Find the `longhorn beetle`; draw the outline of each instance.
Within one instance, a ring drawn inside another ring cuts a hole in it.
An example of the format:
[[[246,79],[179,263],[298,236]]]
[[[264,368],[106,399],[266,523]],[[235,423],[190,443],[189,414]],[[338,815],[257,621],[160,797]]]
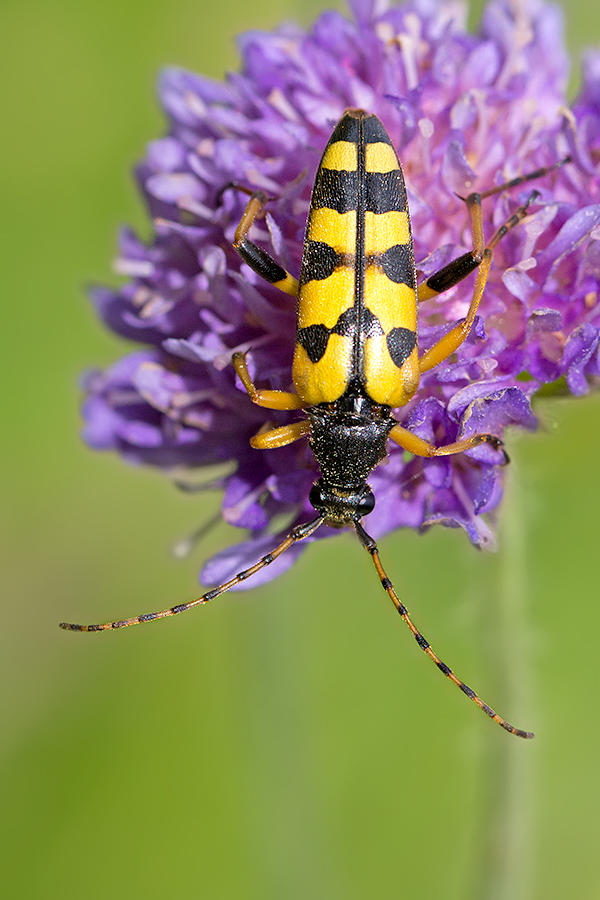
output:
[[[318,516],[294,528],[281,543],[251,567],[194,600],[161,611],[97,625],[60,624],[64,630],[101,631],[135,625],[174,615],[208,602],[270,564],[295,543],[310,537],[322,525],[354,528],[363,547],[369,552],[382,585],[419,645],[441,671],[493,720],[515,736],[532,739],[533,733],[516,728],[497,714],[439,658],[421,632],[416,628],[381,564],[377,543],[367,534],[360,520],[374,509],[375,499],[366,479],[385,457],[388,438],[415,455],[428,458],[459,453],[486,442],[503,453],[502,440],[491,434],[478,434],[439,448],[403,428],[391,414],[392,408],[406,405],[418,389],[420,376],[445,360],[458,349],[470,332],[487,279],[495,246],[523,217],[540,192],[535,191],[485,244],[481,200],[549,173],[568,162],[568,158],[465,199],[472,226],[473,249],[449,263],[418,286],[405,183],[399,161],[387,131],[377,116],[350,108],[335,127],[318,168],[311,198],[299,282],[247,236],[268,199],[262,191],[253,192],[235,234],[234,246],[244,261],[270,284],[297,298],[297,332],[292,374],[295,392],[257,388],[250,377],[244,354],[234,353],[233,365],[253,403],[271,410],[303,410],[304,419],[255,435],[250,442],[255,449],[279,448],[306,436],[322,471],[308,497]],[[475,270],[477,274],[468,314],[419,357],[417,344],[417,304],[453,287]]]

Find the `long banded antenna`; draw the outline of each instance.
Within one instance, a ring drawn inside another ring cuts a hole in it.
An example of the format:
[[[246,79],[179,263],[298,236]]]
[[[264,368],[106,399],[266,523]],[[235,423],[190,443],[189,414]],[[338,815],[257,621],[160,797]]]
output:
[[[419,646],[436,665],[444,675],[448,678],[487,715],[508,732],[524,739],[532,739],[535,733],[522,730],[515,727],[500,716],[488,705],[465,683],[457,677],[450,667],[445,664],[435,653],[426,639],[413,623],[407,609],[396,594],[392,581],[388,578],[380,560],[378,548],[374,539],[370,537],[359,522],[355,520],[354,525],[358,536],[363,546],[370,554],[382,585],[384,589],[392,601],[402,619],[411,631]]]
[[[204,605],[272,563],[295,543],[304,540],[315,532],[325,520],[321,515],[312,521],[296,526],[289,534],[274,550],[262,557],[259,561],[249,568],[239,573],[228,581],[208,591],[200,597],[191,601],[156,612],[148,613],[127,619],[97,624],[85,625],[62,622],[59,627],[65,630],[85,632],[95,632],[132,626],[179,614],[200,605]]]

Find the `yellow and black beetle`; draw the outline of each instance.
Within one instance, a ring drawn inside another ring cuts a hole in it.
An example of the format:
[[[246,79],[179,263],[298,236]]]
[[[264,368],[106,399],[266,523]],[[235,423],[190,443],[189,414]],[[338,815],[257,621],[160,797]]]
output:
[[[418,390],[420,375],[447,359],[458,349],[470,332],[488,276],[494,248],[505,234],[525,217],[537,191],[485,243],[481,210],[482,199],[548,173],[568,162],[568,158],[465,199],[472,226],[473,248],[418,285],[404,176],[389,135],[377,116],[350,108],[335,127],[318,168],[311,198],[299,282],[248,237],[249,230],[269,198],[261,191],[253,192],[236,232],[234,245],[243,260],[267,281],[297,299],[297,332],[292,374],[295,392],[259,389],[253,384],[243,354],[234,354],[233,365],[252,402],[271,410],[304,410],[305,419],[257,434],[250,442],[257,449],[278,448],[307,436],[322,473],[309,492],[317,517],[295,528],[279,545],[248,569],[190,602],[127,619],[94,625],[60,624],[64,630],[101,631],[134,625],[173,615],[208,602],[270,564],[293,544],[312,535],[321,525],[354,528],[363,546],[371,555],[383,587],[420,646],[442,672],[490,717],[512,734],[529,739],[534,734],[514,727],[497,714],[438,657],[411,619],[382,566],[376,542],[365,531],[360,520],[374,509],[375,499],[366,478],[386,456],[388,438],[416,456],[430,457],[454,455],[486,442],[503,453],[502,441],[493,434],[478,434],[439,448],[401,426],[390,411],[407,403]],[[419,357],[417,339],[417,303],[448,290],[476,270],[477,274],[468,314]]]

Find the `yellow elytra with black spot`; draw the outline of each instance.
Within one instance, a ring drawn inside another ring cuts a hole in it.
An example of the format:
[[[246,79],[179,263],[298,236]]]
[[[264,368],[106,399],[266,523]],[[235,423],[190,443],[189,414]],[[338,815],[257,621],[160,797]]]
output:
[[[416,275],[405,183],[399,161],[387,132],[378,117],[358,111],[348,111],[337,125],[327,145],[315,179],[307,225],[299,285],[297,337],[293,367],[293,380],[298,394],[307,406],[337,401],[352,383],[376,403],[393,407],[402,406],[414,395],[419,383],[416,300]]]

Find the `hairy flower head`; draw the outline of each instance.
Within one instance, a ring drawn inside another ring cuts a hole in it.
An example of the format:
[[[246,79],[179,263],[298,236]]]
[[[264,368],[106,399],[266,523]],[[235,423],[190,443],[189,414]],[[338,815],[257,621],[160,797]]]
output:
[[[294,524],[315,515],[307,497],[319,470],[305,440],[268,452],[250,448],[249,439],[267,419],[278,426],[294,420],[294,413],[266,411],[254,406],[233,374],[232,353],[245,350],[255,383],[289,391],[295,332],[294,301],[260,280],[236,255],[231,242],[247,197],[227,187],[232,181],[274,197],[251,237],[294,274],[298,272],[313,177],[333,127],[347,107],[361,107],[381,117],[398,151],[406,177],[418,268],[425,277],[473,246],[463,196],[571,156],[572,163],[534,184],[540,194],[525,221],[499,244],[473,332],[452,358],[426,374],[415,400],[397,412],[398,420],[421,437],[441,445],[481,431],[501,436],[506,426],[537,427],[530,400],[545,386],[560,381],[573,395],[584,394],[600,373],[598,280],[600,273],[600,52],[586,55],[581,96],[570,109],[565,96],[568,67],[560,12],[555,6],[533,0],[514,6],[501,0],[488,3],[477,35],[467,33],[463,3],[420,0],[394,5],[354,0],[350,19],[334,11],[323,13],[308,32],[289,24],[271,32],[249,32],[239,39],[242,69],[220,83],[177,68],[162,73],[159,96],[170,123],[167,136],[152,142],[136,174],[155,228],[148,245],[127,230],[121,235],[118,271],[129,278],[119,289],[95,288],[92,295],[99,314],[112,330],[146,347],[85,378],[85,439],[96,449],[115,449],[129,461],[173,471],[229,462],[231,473],[221,478],[225,521],[250,531],[250,538],[212,559],[201,573],[204,581],[216,584],[255,560],[275,543],[269,530],[275,518]],[[503,487],[497,455],[486,445],[452,458],[413,459],[391,445],[388,460],[369,478],[378,503],[367,523],[375,538],[401,526],[421,529],[435,522],[464,527],[474,544],[490,544],[493,536],[484,516],[498,505]],[[469,282],[422,304],[419,313],[419,345],[424,350],[468,310],[472,287]],[[488,238],[532,192],[529,184],[483,201],[484,228]],[[295,546],[249,584],[269,579],[291,565],[303,546]]]

